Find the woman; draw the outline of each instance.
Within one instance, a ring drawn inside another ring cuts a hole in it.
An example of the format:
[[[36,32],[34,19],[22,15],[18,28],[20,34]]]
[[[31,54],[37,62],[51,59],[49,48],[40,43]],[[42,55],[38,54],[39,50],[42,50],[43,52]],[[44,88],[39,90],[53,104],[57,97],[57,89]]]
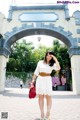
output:
[[[43,118],[47,118],[45,119],[48,120],[50,119],[50,112],[52,104],[52,96],[51,98],[52,92],[52,79],[50,75],[53,69],[54,70],[60,70],[60,66],[58,61],[53,52],[47,52],[45,56],[44,60],[40,60],[38,63],[33,76],[32,81],[32,85],[35,81],[36,80],[36,92],[38,96],[39,99],[38,100],[39,105],[41,113],[41,120],[46,120]],[[47,104],[47,108],[46,117],[44,114],[44,97],[46,97]],[[37,78],[37,80],[35,79]]]

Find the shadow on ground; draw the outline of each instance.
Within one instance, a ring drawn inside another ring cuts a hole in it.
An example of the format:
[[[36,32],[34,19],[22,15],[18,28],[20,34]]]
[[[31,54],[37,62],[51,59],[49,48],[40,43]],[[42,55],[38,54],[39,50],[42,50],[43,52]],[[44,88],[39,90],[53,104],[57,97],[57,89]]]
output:
[[[15,91],[13,90],[6,90],[2,92],[0,92],[0,95],[10,97],[19,97],[28,98],[28,91],[23,92],[25,91],[21,91],[21,93],[20,94],[20,90],[18,94],[15,89]],[[55,99],[80,99],[80,95],[72,95],[74,94],[70,95],[72,94],[68,95],[68,92],[67,95],[64,95],[63,92],[59,92],[59,94],[56,94],[58,92],[55,92],[55,95],[53,93],[52,98]],[[67,91],[66,90],[66,92],[67,92]]]

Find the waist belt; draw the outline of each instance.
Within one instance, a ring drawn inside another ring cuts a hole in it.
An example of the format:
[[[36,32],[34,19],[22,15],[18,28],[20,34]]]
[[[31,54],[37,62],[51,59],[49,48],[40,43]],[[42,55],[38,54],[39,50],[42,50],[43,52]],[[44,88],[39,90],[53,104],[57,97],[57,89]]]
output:
[[[50,74],[48,73],[40,72],[39,75],[41,76],[45,76],[43,77],[47,76],[50,76]]]

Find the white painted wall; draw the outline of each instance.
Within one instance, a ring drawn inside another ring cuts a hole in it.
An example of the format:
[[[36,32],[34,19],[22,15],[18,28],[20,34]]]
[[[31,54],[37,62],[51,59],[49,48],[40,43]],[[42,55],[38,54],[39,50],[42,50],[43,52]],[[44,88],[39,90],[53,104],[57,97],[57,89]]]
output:
[[[73,84],[72,82],[73,88],[73,92],[76,94],[80,94],[80,55],[73,55],[71,58],[71,63],[72,77],[73,78],[72,80]]]
[[[71,17],[69,21],[65,20],[65,12],[62,10],[47,10],[46,13],[47,11],[50,12],[54,12],[59,16],[59,20],[58,20],[55,22],[52,23],[55,24],[55,27],[61,26],[64,27],[65,32],[66,31],[70,31],[73,35],[72,36],[73,38],[78,37],[79,39],[80,35],[80,34],[77,34],[76,29],[80,27],[78,26],[76,26],[75,23],[75,18]],[[3,35],[3,37],[6,32],[11,32],[13,27],[17,27],[15,26],[20,27],[21,27],[22,24],[31,24],[31,21],[30,23],[28,22],[21,22],[18,20],[18,16],[22,14],[22,13],[29,12],[31,11],[29,10],[21,10],[23,11],[17,10],[19,11],[14,11],[12,17],[13,15],[12,20],[13,21],[8,22],[6,18],[5,20],[4,17],[2,21],[0,18],[0,23],[3,23],[1,24],[0,25],[0,31]],[[44,12],[46,11],[41,10],[39,10]],[[0,13],[0,17],[1,19],[1,15]],[[37,12],[39,11],[38,9]]]
[[[6,75],[5,76],[6,70],[6,66],[7,58],[5,56],[1,55],[0,58],[0,91],[4,91],[5,87],[5,83]]]

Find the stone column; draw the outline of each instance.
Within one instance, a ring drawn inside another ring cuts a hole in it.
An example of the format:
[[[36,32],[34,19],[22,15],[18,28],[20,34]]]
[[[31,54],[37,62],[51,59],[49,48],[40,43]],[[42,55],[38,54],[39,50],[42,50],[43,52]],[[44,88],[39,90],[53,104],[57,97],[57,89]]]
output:
[[[71,58],[71,63],[72,77],[72,82],[73,92],[76,94],[80,94],[80,55],[72,55]]]
[[[6,74],[5,76],[6,72],[6,64],[8,59],[4,56],[2,55],[0,55],[0,91],[4,91],[5,87],[5,86]]]

